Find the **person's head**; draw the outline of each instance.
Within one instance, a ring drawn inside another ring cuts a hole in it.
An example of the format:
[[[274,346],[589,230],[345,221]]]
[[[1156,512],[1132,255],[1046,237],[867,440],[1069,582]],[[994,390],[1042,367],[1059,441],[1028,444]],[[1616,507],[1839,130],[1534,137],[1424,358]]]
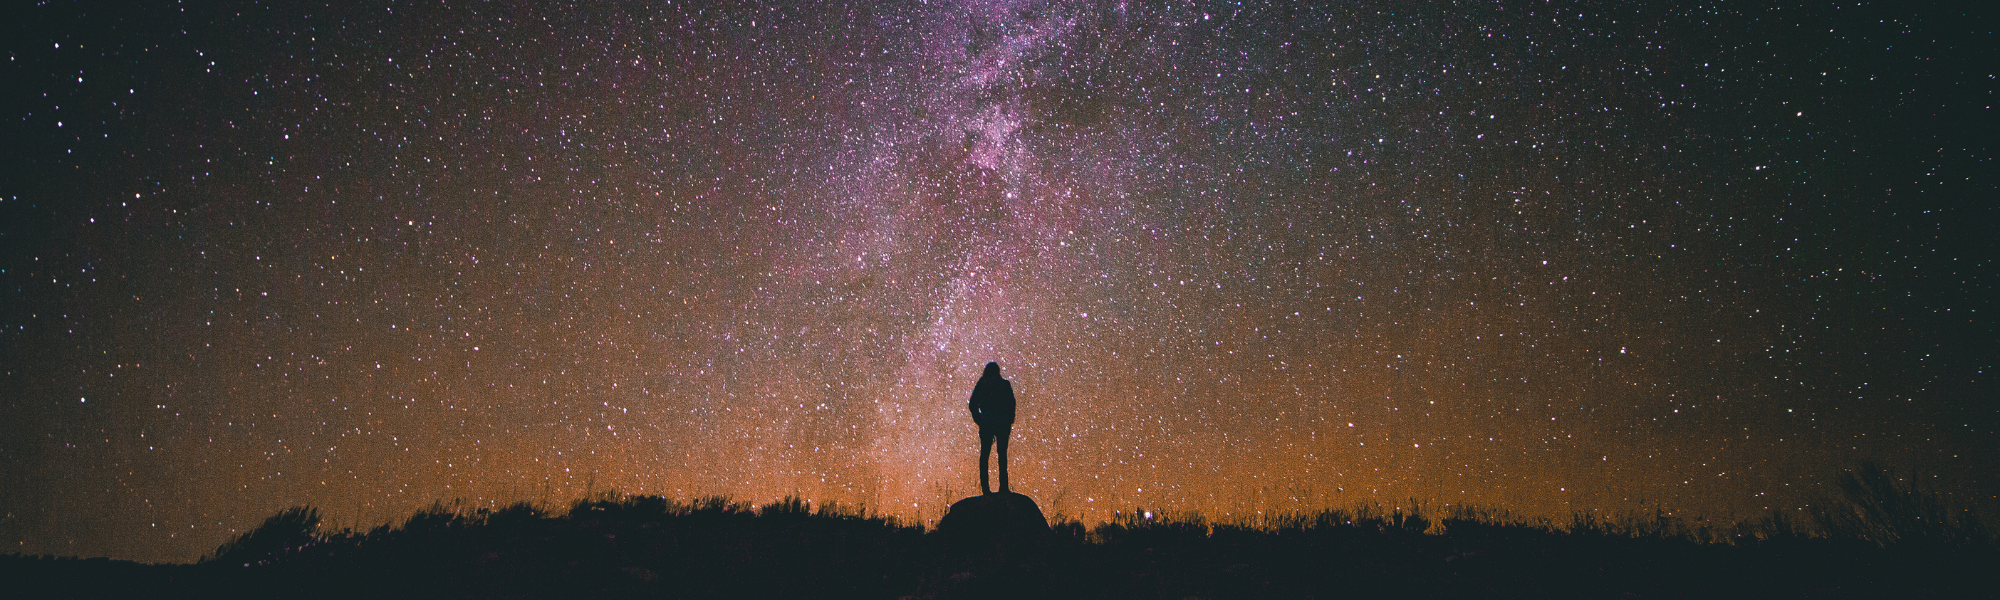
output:
[[[984,368],[982,379],[998,379],[1002,378],[999,365],[995,362],[988,362]]]

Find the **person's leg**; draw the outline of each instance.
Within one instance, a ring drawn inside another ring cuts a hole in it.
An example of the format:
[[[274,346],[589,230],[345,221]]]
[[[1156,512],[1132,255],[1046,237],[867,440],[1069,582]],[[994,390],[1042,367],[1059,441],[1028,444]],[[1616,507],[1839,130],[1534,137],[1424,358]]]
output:
[[[982,494],[992,494],[988,479],[988,467],[989,459],[994,442],[994,434],[982,431],[980,435],[981,440],[980,463],[980,488]],[[1002,465],[1003,473],[1003,488],[1004,486],[1004,461]],[[1004,460],[1004,449],[1003,451],[1003,462]]]
[[[1001,493],[1009,493],[1008,464],[1008,442],[1011,435],[1011,429],[997,433],[999,486]]]

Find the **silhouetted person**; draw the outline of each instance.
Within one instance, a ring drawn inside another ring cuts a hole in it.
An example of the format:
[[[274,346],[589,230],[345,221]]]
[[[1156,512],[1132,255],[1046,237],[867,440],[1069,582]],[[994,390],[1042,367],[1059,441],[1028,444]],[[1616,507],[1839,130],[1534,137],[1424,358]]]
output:
[[[988,362],[969,399],[968,406],[973,418],[978,425],[981,441],[980,464],[981,488],[982,494],[992,494],[988,481],[988,460],[997,439],[999,458],[999,486],[1002,493],[1008,492],[1007,447],[1015,414],[1016,400],[1010,383],[1001,377],[998,362]]]

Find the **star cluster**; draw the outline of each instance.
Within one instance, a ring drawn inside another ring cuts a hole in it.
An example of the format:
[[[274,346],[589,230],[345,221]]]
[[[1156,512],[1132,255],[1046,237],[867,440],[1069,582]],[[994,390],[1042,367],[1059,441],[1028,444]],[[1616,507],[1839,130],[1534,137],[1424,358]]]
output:
[[[963,404],[984,362],[998,361],[1020,395],[1012,483],[1055,513],[1091,520],[1140,506],[1230,517],[1361,503],[1489,506],[1537,516],[1662,510],[1727,519],[1810,504],[1836,469],[1871,459],[1902,467],[1970,502],[1992,504],[1995,441],[1991,27],[1980,16],[1896,5],[1500,3],[931,2],[162,4],[122,7],[56,1],[8,11],[5,176],[0,182],[0,531],[14,551],[188,561],[282,507],[310,502],[341,526],[376,526],[438,500],[559,502],[602,491],[849,502],[921,522],[976,487],[977,436]]]

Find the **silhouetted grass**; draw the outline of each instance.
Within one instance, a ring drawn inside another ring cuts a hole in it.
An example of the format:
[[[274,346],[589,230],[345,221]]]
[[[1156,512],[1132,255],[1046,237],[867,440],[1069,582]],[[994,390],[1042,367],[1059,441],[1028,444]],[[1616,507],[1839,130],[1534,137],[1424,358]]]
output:
[[[310,507],[294,507],[267,518],[260,526],[221,546],[203,561],[225,563],[263,561],[278,559],[308,548],[323,539],[318,530],[321,519],[316,508]]]
[[[1313,512],[1271,513],[1240,521],[1215,521],[1193,512],[1132,510],[1091,528],[1073,520],[1057,521],[1044,545],[1001,564],[948,556],[936,534],[851,506],[789,498],[758,506],[713,496],[685,502],[658,496],[599,495],[556,510],[523,503],[492,509],[439,503],[412,515],[398,527],[382,526],[369,531],[320,531],[317,511],[305,506],[280,512],[196,565],[155,565],[20,556],[0,558],[0,577],[30,594],[70,597],[420,597],[541,598],[554,597],[1153,598],[1769,596],[1773,597],[1970,596],[1991,593],[2000,559],[1991,531],[1932,492],[1903,484],[1888,471],[1863,469],[1816,513],[1778,512],[1742,524],[1685,520],[1660,512],[1609,519],[1581,512],[1564,524],[1461,505],[1438,511],[1368,505]]]
[[[1866,541],[1881,546],[1961,546],[1992,543],[1994,535],[1968,507],[1955,506],[1942,494],[1874,463],[1864,463],[1857,468],[1841,471],[1837,476],[1837,483],[1842,492],[1841,502],[1823,504],[1810,513],[1812,522],[1825,537]]]

